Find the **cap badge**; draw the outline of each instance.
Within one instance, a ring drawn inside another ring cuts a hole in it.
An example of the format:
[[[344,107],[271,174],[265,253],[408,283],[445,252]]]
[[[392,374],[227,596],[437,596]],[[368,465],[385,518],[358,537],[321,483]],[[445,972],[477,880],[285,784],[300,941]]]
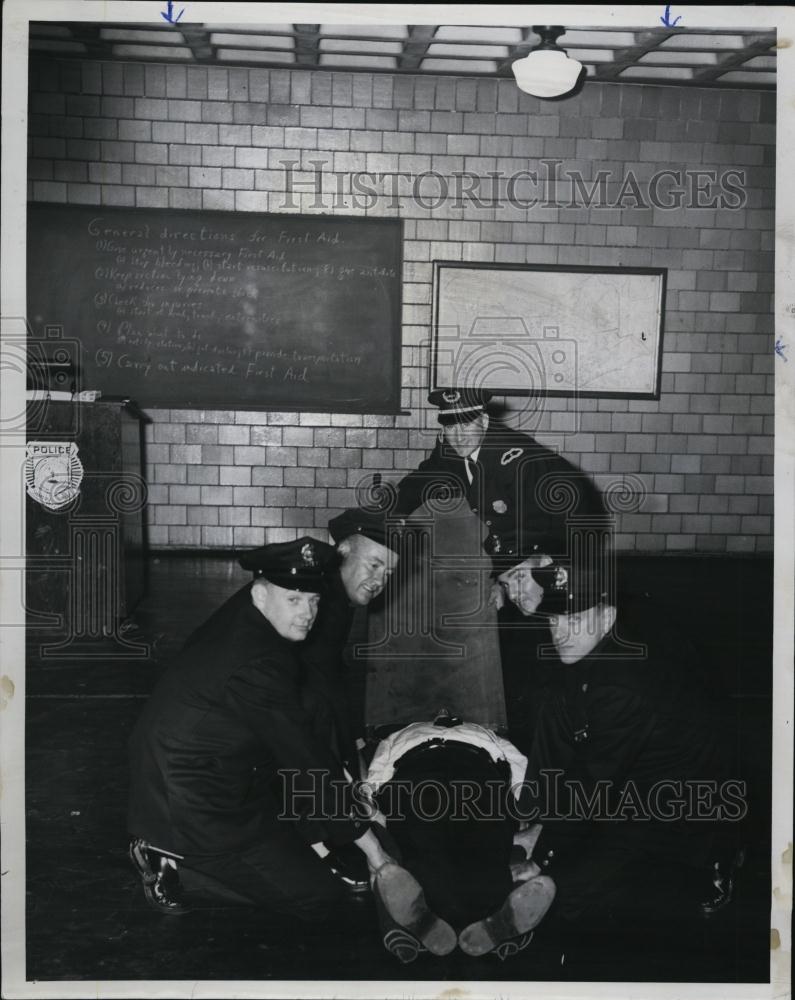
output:
[[[499,553],[501,550],[501,543],[499,535],[493,534],[491,540],[491,549],[492,553]]]
[[[443,392],[442,397],[444,401],[450,404],[454,404],[460,401],[461,397],[459,392],[456,390],[452,390]]]
[[[501,500],[496,500],[492,503],[492,507],[495,512],[499,514],[505,514],[507,511],[507,506],[505,502]]]
[[[301,549],[301,556],[305,565],[312,567],[316,567],[316,563],[314,549],[310,542],[306,542]]]
[[[504,466],[512,462],[522,454],[524,449],[516,447],[509,449],[503,453],[500,460],[500,464]]]

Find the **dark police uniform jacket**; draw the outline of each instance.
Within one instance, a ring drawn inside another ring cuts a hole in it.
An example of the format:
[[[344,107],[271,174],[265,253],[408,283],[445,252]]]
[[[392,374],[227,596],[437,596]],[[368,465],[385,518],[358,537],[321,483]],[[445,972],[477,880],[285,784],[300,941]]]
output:
[[[440,439],[428,458],[398,484],[395,513],[405,516],[446,489],[454,495],[463,495],[473,510],[493,535],[500,539],[516,539],[521,533],[532,539],[538,539],[539,550],[550,555],[566,554],[567,541],[566,516],[573,514],[602,515],[603,507],[598,490],[584,474],[556,452],[542,446],[531,437],[492,421],[487,428],[478,456],[477,475],[470,486],[464,460]],[[511,554],[516,541],[508,541],[500,551]]]
[[[338,569],[330,575],[327,593],[322,596],[316,620],[306,640],[293,646],[294,652],[300,662],[302,693],[305,704],[319,727],[332,727],[327,735],[340,759],[349,765],[356,760],[353,728],[349,704],[343,652],[349,636],[355,610],[349,603]],[[204,642],[219,629],[230,627],[236,615],[251,603],[251,584],[245,584],[188,637],[184,645],[185,649]],[[315,542],[327,561],[339,560],[333,547]]]
[[[614,633],[605,637],[589,655],[572,665],[561,665],[540,712],[527,770],[527,782],[535,782],[544,830],[536,858],[551,849],[556,859],[549,873],[568,855],[567,846],[597,829],[604,833],[609,828],[602,822],[589,823],[566,789],[574,781],[586,797],[594,795],[600,781],[608,791],[608,815],[593,815],[593,821],[616,819],[607,837],[615,844],[618,835],[624,850],[651,853],[677,843],[682,862],[701,863],[720,820],[738,819],[745,809],[732,792],[732,801],[690,802],[701,782],[717,782],[716,788],[730,775],[730,762],[718,703],[711,699],[700,682],[698,659],[691,645],[640,603],[618,615]],[[691,822],[686,819],[691,807],[705,812]],[[717,807],[709,823],[707,813],[711,805]],[[629,657],[628,642],[637,647]],[[598,857],[594,855],[594,876],[598,868]],[[683,835],[689,846],[682,850]]]
[[[344,843],[357,839],[366,828],[348,815],[333,782],[345,783],[343,773],[330,750],[317,735],[315,723],[304,704],[295,644],[281,637],[253,604],[246,603],[221,627],[207,631],[202,642],[186,648],[162,677],[135,728],[130,741],[132,779],[129,812],[129,831],[158,847],[189,858],[223,855],[242,851],[261,842],[273,825],[287,822],[277,818],[282,803],[272,784],[280,768],[293,771],[292,785],[303,794],[297,806],[302,818],[305,839]]]

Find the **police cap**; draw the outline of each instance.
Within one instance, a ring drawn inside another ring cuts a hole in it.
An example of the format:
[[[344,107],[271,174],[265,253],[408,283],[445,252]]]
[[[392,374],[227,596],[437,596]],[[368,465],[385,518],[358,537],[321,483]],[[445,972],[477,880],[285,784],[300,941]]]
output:
[[[255,577],[263,578],[285,589],[315,593],[323,593],[326,585],[326,574],[329,562],[328,546],[309,536],[304,536],[294,541],[269,544],[247,552],[238,559],[241,567],[254,573]]]
[[[353,535],[362,535],[386,547],[399,551],[400,528],[402,522],[396,523],[388,520],[387,512],[381,511],[376,511],[359,508],[349,508],[329,521],[329,531],[336,544]]]
[[[448,425],[456,423],[466,423],[478,418],[485,410],[493,394],[487,390],[470,388],[451,388],[435,390],[429,394],[428,401],[433,405],[439,408],[438,420],[441,425]]]
[[[532,557],[550,556],[554,559],[566,544],[565,538],[554,538],[550,535],[545,536],[538,533],[530,533],[523,530],[517,532],[514,527],[500,533],[492,530],[483,543],[484,550],[491,558],[493,566],[493,575],[497,575]]]
[[[602,560],[593,564],[570,560],[559,560],[549,566],[532,570],[533,579],[544,589],[544,597],[537,610],[540,614],[558,615],[563,614],[576,614],[609,599],[605,573],[606,568]]]
[[[573,614],[588,609],[608,598],[607,577],[607,562],[604,551],[595,551],[585,547],[575,559],[557,554],[554,541],[550,538],[538,538],[533,541],[523,532],[501,536],[491,533],[484,542],[484,549],[492,559],[493,575],[497,576],[529,560],[534,564],[530,569],[533,579],[544,590],[544,596],[535,613],[552,615]]]

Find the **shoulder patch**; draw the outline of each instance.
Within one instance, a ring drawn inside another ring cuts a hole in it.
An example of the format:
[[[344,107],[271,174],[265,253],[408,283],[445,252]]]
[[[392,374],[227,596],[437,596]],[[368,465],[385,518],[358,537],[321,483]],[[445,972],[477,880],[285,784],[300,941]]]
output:
[[[515,447],[505,451],[501,456],[500,463],[503,466],[508,465],[521,455],[525,450],[521,448]]]

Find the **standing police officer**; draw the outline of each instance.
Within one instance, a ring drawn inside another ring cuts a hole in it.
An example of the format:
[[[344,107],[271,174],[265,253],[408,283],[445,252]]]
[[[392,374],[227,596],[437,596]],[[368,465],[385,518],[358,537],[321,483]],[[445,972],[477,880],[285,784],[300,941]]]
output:
[[[587,476],[554,451],[544,447],[529,436],[492,420],[486,408],[492,394],[485,390],[454,388],[432,391],[427,400],[439,409],[440,436],[430,456],[398,484],[394,514],[405,516],[425,502],[445,491],[463,495],[490,534],[497,537],[516,536],[520,531],[534,549],[561,556],[568,555],[570,518],[585,515],[603,517],[604,509],[599,492]],[[510,603],[499,609],[500,644],[508,726],[512,741],[526,754],[529,748],[533,722],[552,669],[549,659],[538,661],[533,649],[550,642],[549,631],[543,619],[526,620]]]

